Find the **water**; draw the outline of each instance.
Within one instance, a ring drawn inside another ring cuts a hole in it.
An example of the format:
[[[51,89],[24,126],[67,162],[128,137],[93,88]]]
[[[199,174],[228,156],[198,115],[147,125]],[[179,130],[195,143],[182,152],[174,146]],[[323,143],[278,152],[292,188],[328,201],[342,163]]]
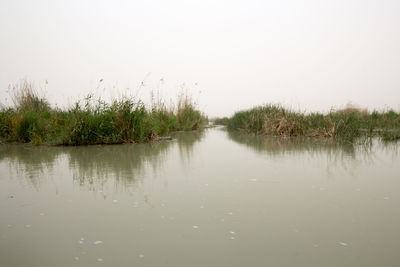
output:
[[[399,144],[383,144],[376,140],[370,144],[353,146],[335,144],[321,140],[261,138],[229,133],[222,129],[212,129],[199,133],[178,133],[174,141],[149,144],[76,147],[34,147],[15,145],[0,145],[0,266],[398,266],[400,262],[400,174]]]

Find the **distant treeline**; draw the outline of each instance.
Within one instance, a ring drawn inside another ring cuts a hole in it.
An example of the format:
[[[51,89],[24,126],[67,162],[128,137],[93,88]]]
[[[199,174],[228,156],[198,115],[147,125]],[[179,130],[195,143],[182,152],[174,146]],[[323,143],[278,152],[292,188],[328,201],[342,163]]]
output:
[[[349,107],[338,110],[331,110],[328,114],[297,112],[283,107],[279,105],[268,104],[263,106],[259,106],[251,109],[237,112],[231,117],[218,118],[214,120],[214,124],[226,125],[229,130],[239,130],[243,132],[260,135],[268,135],[289,137],[292,136],[303,136],[312,137],[333,138],[338,140],[351,142],[360,137],[365,137],[380,136],[384,140],[388,141],[400,139],[400,114],[392,110],[381,112],[376,111],[370,112],[368,110]]]
[[[12,95],[14,107],[1,107],[0,112],[0,141],[5,142],[17,142],[37,144],[70,145],[111,144],[146,142],[154,140],[173,131],[181,131],[196,130],[201,128],[208,120],[197,108],[191,97],[183,93],[179,95],[176,104],[167,106],[162,100],[153,101],[149,108],[140,100],[128,98],[123,98],[107,103],[90,95],[84,99],[75,103],[75,105],[65,110],[57,108],[52,108],[46,99],[39,96],[31,84],[24,81],[14,91]]]

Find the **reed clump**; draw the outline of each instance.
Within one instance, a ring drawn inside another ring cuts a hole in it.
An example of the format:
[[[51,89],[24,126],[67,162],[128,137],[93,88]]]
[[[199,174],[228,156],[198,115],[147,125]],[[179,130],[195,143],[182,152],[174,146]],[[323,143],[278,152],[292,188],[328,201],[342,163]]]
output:
[[[183,94],[178,97],[177,107],[172,106],[168,107],[162,102],[153,103],[150,109],[140,100],[127,98],[115,100],[110,103],[97,99],[93,95],[89,95],[84,99],[76,103],[73,107],[66,109],[52,108],[44,97],[40,97],[31,84],[25,81],[16,87],[12,96],[14,106],[0,108],[0,139],[5,142],[17,142],[37,144],[72,145],[110,144],[127,143],[135,143],[152,141],[173,131],[200,129],[207,120],[205,116],[199,111],[191,98]]]
[[[221,118],[216,118],[212,119],[213,124],[216,125],[227,125],[229,120],[229,118],[227,117],[223,117]]]
[[[217,119],[215,122],[225,125],[231,130],[239,130],[248,133],[260,135],[267,135],[288,137],[295,136],[330,138],[348,142],[352,142],[356,139],[362,137],[380,136],[385,140],[394,140],[400,138],[400,114],[392,110],[381,112],[376,111],[370,112],[361,109],[353,108],[347,108],[339,110],[331,110],[328,114],[297,112],[272,103],[247,110],[237,112],[230,118]]]
[[[192,99],[190,95],[182,93],[178,98],[177,112],[176,114],[178,126],[179,130],[185,130],[183,131],[193,130],[197,130],[208,121],[206,117],[202,115],[200,111],[196,109],[196,104]]]

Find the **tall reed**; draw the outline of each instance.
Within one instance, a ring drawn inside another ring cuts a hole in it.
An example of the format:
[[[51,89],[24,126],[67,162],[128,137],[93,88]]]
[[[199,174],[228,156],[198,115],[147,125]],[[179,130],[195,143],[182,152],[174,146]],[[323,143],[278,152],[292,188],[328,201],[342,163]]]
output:
[[[125,97],[108,103],[91,95],[80,101],[76,102],[74,106],[68,109],[51,108],[47,100],[38,94],[31,83],[24,81],[13,90],[13,107],[3,107],[0,112],[0,140],[37,144],[83,145],[98,144],[110,144],[152,141],[173,131],[184,130],[193,130],[201,128],[206,121],[206,117],[197,109],[196,105],[188,95],[182,94],[178,96],[176,109],[174,105],[168,106],[161,100],[153,104],[149,108],[140,100]]]
[[[338,110],[331,110],[328,114],[297,112],[283,107],[279,105],[268,104],[250,109],[237,112],[230,118],[217,119],[215,122],[227,125],[228,129],[233,130],[239,130],[243,132],[260,135],[268,135],[288,137],[293,136],[302,136],[313,137],[332,138],[347,142],[352,142],[358,138],[372,136],[376,135],[380,136],[385,140],[392,140],[399,139],[400,134],[400,114],[392,110],[381,112],[376,111],[370,112],[364,110],[353,108],[349,108]]]

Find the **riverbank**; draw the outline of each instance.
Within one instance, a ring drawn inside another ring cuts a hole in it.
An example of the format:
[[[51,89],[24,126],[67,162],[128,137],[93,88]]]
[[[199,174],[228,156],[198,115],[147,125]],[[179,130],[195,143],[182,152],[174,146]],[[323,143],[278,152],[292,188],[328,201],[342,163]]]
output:
[[[30,143],[36,145],[46,144],[51,145],[81,145],[104,144],[139,143],[159,140],[173,131],[187,131],[201,129],[207,122],[206,116],[197,109],[196,105],[190,96],[183,94],[179,95],[175,104],[167,105],[159,98],[148,107],[140,100],[125,97],[108,103],[99,98],[95,99],[91,94],[84,99],[75,103],[75,105],[65,110],[51,107],[48,101],[44,98],[39,96],[31,84],[24,81],[12,95],[14,106],[0,108],[0,141],[8,142]]]
[[[236,112],[232,117],[219,118],[214,121],[215,124],[226,125],[229,130],[237,130],[248,133],[259,135],[267,135],[288,137],[293,136],[332,138],[340,141],[351,142],[360,137],[365,137],[378,136],[387,141],[400,140],[400,114],[392,110],[381,112],[376,111],[370,112],[369,111],[355,108],[347,108],[339,110],[331,110],[328,114],[297,112],[283,107],[279,105],[268,104],[247,110]]]

